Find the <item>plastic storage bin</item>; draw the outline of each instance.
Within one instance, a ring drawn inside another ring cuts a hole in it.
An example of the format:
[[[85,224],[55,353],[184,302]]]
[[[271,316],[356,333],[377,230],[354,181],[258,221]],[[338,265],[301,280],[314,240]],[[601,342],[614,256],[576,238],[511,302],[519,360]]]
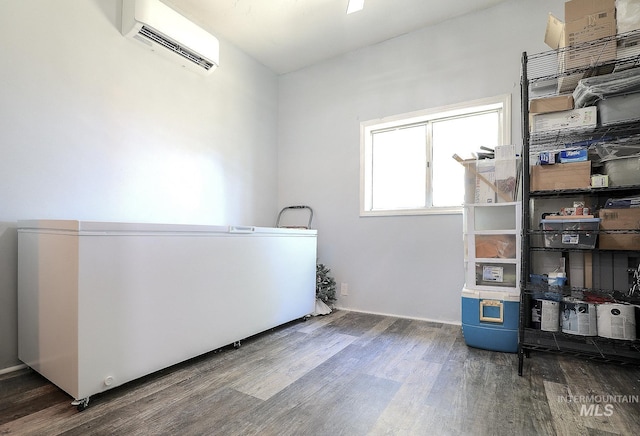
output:
[[[467,345],[472,347],[495,351],[515,353],[518,348],[519,293],[515,292],[480,291],[464,288],[462,292],[462,329],[464,338]]]
[[[544,247],[549,248],[584,249],[591,249],[595,248],[597,238],[599,230],[600,218],[584,218],[582,219],[545,219],[541,220],[542,228],[544,232]]]
[[[637,93],[632,93],[607,97],[597,102],[599,118],[601,125],[613,124],[636,119],[640,119],[640,93],[636,92]]]
[[[640,185],[640,156],[637,155],[607,160],[604,164],[605,173],[608,175],[611,186]]]

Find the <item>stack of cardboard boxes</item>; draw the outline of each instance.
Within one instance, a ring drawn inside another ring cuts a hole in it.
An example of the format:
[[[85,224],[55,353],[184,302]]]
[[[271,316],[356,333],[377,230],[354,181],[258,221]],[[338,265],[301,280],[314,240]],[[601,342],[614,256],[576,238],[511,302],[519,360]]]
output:
[[[545,91],[554,92],[554,96],[531,100],[530,105],[530,114],[554,113],[573,109],[573,98],[571,93],[581,79],[589,76],[611,73],[612,67],[609,62],[617,59],[637,57],[640,53],[640,38],[617,42],[616,35],[640,29],[640,0],[570,0],[565,3],[565,20],[563,21],[549,13],[545,37],[545,43],[557,52],[557,82],[541,84]],[[546,129],[544,125],[538,125],[534,122],[531,127],[533,131]],[[592,42],[599,39],[597,45]],[[535,99],[535,92],[531,95]]]
[[[545,35],[545,42],[553,49],[560,49],[558,53],[558,64],[559,72],[578,71],[558,78],[558,92],[570,92],[585,75],[584,69],[592,67],[602,63],[616,59],[616,41],[613,39],[603,44],[589,44],[592,40],[615,36],[617,31],[616,20],[616,9],[615,0],[572,0],[565,3],[565,23],[550,14]]]

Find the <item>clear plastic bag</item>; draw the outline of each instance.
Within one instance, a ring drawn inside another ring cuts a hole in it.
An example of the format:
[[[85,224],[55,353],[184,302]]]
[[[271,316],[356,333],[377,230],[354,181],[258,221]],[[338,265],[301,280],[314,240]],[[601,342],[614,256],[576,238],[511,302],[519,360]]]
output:
[[[576,109],[594,105],[599,100],[612,95],[640,91],[640,68],[634,68],[600,76],[596,76],[580,80],[573,93],[574,103]]]

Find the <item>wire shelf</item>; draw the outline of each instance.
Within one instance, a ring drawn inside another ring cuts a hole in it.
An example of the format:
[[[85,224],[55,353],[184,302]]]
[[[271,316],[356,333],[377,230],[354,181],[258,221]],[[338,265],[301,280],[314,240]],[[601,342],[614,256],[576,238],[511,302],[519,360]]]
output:
[[[640,66],[640,29],[579,44],[534,54],[528,56],[527,69],[528,80],[530,84],[577,76],[586,77]],[[571,67],[572,59],[587,60],[586,62],[577,61],[583,65]],[[628,54],[622,47],[630,47]],[[638,47],[637,51],[632,47]]]
[[[602,75],[607,81],[609,95],[640,91],[635,80],[640,74],[640,29],[609,37],[535,54],[522,53],[521,88],[523,151],[523,164],[526,168],[536,162],[541,152],[557,152],[569,149],[588,149],[588,157],[596,169],[608,159],[627,156],[640,148],[640,120],[636,112],[623,121],[603,125],[599,119],[588,128],[539,131],[530,130],[533,119],[529,117],[529,102],[534,99],[562,95],[578,96],[584,100],[582,107],[592,104],[591,95],[599,93],[599,78],[582,81],[581,95],[573,93],[580,80]],[[622,186],[530,192],[531,180],[526,174],[522,181],[523,221],[520,316],[519,333],[519,354],[518,373],[522,376],[523,360],[532,350],[571,355],[601,361],[640,365],[640,339],[628,341],[558,332],[548,332],[531,328],[533,301],[543,295],[561,300],[567,296],[582,294],[636,305],[640,305],[640,294],[631,290],[574,288],[569,285],[553,288],[543,281],[532,283],[537,278],[531,277],[533,257],[532,252],[555,251],[562,255],[574,251],[594,253],[594,259],[603,256],[621,256],[622,251],[595,248],[597,238],[621,233],[638,235],[640,230],[562,229],[542,230],[533,226],[531,207],[539,199],[569,198],[582,195],[600,205],[603,199],[620,194],[638,195],[640,186]],[[565,232],[572,235],[593,236],[582,244],[591,247],[555,246],[553,241],[545,244],[545,236],[561,235]],[[629,77],[634,78],[612,89],[612,77],[620,81]],[[594,281],[596,287],[614,286],[614,282]],[[545,128],[545,123],[538,123],[537,127]],[[637,290],[637,275],[635,285]]]
[[[594,147],[599,144],[605,144],[626,139],[640,134],[640,118],[634,118],[620,123],[612,124],[589,129],[567,129],[539,132],[532,132],[530,136],[530,145],[529,149],[530,155],[536,155],[543,151],[558,151],[572,148],[589,147]]]

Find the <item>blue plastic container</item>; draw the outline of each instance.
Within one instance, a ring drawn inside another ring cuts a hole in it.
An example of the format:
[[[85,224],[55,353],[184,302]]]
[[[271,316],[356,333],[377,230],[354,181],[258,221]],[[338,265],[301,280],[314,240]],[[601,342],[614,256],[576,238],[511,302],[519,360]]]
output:
[[[462,294],[462,329],[465,341],[468,346],[489,350],[513,353],[517,352],[518,346],[519,293],[515,292],[484,291],[472,290],[464,288]]]

